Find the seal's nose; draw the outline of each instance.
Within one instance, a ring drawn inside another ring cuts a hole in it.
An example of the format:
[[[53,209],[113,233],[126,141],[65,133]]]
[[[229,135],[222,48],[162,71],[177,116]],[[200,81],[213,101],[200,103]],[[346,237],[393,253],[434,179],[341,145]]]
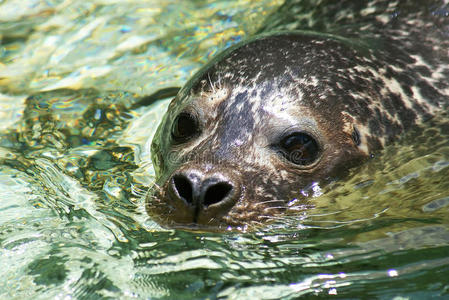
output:
[[[237,200],[239,195],[238,188],[229,177],[222,174],[204,174],[195,170],[196,171],[187,171],[175,173],[170,180],[170,188],[172,196],[178,207],[183,205],[186,209],[184,213],[193,214],[191,220],[196,223],[206,223],[218,215],[224,215],[233,207]]]
[[[233,187],[230,183],[220,180],[220,178],[208,178],[203,182],[196,179],[192,180],[187,176],[183,174],[178,174],[173,177],[173,181],[174,189],[182,200],[190,205],[208,207],[215,204],[219,204],[222,202],[226,202],[231,194]]]

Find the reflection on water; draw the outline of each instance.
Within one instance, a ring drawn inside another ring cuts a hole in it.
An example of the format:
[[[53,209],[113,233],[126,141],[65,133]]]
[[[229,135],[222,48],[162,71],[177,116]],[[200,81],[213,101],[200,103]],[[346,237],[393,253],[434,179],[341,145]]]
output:
[[[145,215],[142,199],[152,178],[148,143],[168,101],[160,101],[149,107],[131,108],[141,97],[161,88],[182,85],[195,69],[229,41],[238,41],[243,35],[253,33],[280,1],[54,1],[6,1],[0,2],[0,277],[1,298],[150,298],[261,298],[268,299],[328,296],[390,299],[397,296],[414,298],[449,297],[449,245],[449,122],[448,115],[442,115],[412,132],[348,176],[321,190],[323,194],[313,199],[315,207],[304,212],[297,211],[255,233],[197,233],[162,229]]]
[[[174,0],[126,1],[38,1],[34,0],[22,1],[7,0],[0,2],[0,35],[2,42],[0,53],[0,64],[4,64],[0,72],[0,90],[18,94],[29,93],[38,90],[52,90],[58,88],[97,88],[101,90],[124,90],[146,94],[165,86],[182,85],[190,74],[213,55],[217,50],[238,40],[244,35],[255,31],[269,12],[282,1],[268,0],[254,2],[246,0],[234,1],[178,1]]]

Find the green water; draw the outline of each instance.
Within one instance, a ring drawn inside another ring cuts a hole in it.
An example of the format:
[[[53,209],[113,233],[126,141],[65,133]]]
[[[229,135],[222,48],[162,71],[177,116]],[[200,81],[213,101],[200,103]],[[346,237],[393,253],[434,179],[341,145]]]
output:
[[[149,141],[167,105],[167,100],[158,102],[150,107],[131,109],[132,104],[142,97],[165,87],[180,86],[205,62],[219,50],[257,31],[268,15],[280,5],[282,1],[106,1],[26,1],[2,0],[0,4],[0,275],[0,299],[276,299],[282,298],[409,299],[449,298],[449,117],[444,114],[412,132],[345,178],[320,191],[315,199],[315,208],[304,212],[295,212],[256,232],[246,233],[202,233],[163,229],[149,219],[144,210],[143,196],[152,182],[153,173],[149,156]]]

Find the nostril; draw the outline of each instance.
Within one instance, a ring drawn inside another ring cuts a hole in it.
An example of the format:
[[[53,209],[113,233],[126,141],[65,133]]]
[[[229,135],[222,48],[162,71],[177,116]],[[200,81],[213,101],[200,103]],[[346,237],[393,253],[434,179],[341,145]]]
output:
[[[208,206],[218,203],[224,200],[229,195],[233,188],[229,183],[223,182],[219,182],[212,185],[207,188],[203,199],[203,205],[207,207]]]
[[[229,180],[221,174],[217,175],[208,176],[196,171],[188,171],[186,172],[178,173],[174,174],[171,180],[170,188],[172,195],[172,199],[176,205],[182,205],[187,206],[184,208],[194,209],[195,213],[199,213],[212,205],[215,209],[227,209],[233,206],[236,200],[235,197],[238,192],[238,188]]]
[[[173,177],[174,188],[175,188],[179,196],[187,202],[187,203],[192,204],[193,202],[193,192],[191,183],[189,179],[184,176],[180,175],[178,175]]]

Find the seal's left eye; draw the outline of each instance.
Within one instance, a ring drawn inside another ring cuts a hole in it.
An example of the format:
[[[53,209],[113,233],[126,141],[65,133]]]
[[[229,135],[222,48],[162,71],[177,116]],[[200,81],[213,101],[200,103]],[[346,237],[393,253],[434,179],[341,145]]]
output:
[[[171,134],[173,139],[176,143],[180,143],[185,142],[189,139],[194,136],[198,133],[198,123],[196,117],[189,113],[180,113],[176,118],[172,126]]]
[[[286,137],[280,142],[281,152],[284,157],[290,161],[295,164],[304,166],[309,165],[316,161],[318,158],[320,153],[320,149],[319,145],[315,139],[310,135],[306,133],[302,132],[296,132],[291,134]]]

